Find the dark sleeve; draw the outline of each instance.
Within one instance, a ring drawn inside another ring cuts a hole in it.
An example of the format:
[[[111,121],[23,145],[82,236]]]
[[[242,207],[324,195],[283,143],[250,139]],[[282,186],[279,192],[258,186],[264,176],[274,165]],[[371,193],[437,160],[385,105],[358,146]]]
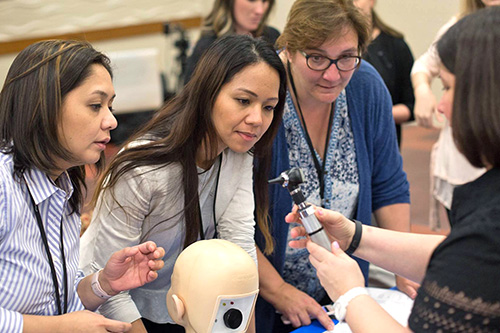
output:
[[[398,104],[400,103],[406,105],[410,111],[410,118],[408,121],[414,120],[414,106],[415,100],[413,87],[411,81],[411,70],[413,66],[414,60],[412,53],[405,41],[402,39],[395,39],[395,57],[398,75],[396,89],[398,89],[397,97],[393,104]]]
[[[215,34],[209,33],[211,34],[202,35],[196,44],[190,57],[187,59],[185,72],[184,77],[184,84],[186,84],[190,79],[195,69],[198,62],[205,51],[216,39]]]
[[[275,46],[276,41],[280,35],[280,32],[276,29],[272,27],[268,26],[266,26],[262,37],[267,41],[274,46]]]
[[[466,225],[458,230],[453,228],[450,234],[436,249],[432,255],[423,283],[418,292],[409,320],[409,327],[415,332],[427,332],[450,331],[465,332],[469,331],[480,332],[497,332],[500,325],[500,254],[499,250],[500,232],[500,225],[494,221],[480,214],[471,214],[469,221],[463,221]],[[498,216],[498,208],[494,217]]]

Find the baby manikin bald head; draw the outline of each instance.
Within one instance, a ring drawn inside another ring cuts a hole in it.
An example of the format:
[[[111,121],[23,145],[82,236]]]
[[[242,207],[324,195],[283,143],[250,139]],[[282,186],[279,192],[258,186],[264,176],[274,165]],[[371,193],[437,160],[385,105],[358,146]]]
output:
[[[179,256],[176,261],[171,279],[171,287],[167,295],[167,308],[172,319],[180,325],[184,326],[187,332],[203,333],[208,332],[244,332],[248,329],[249,319],[253,311],[258,292],[258,273],[256,265],[252,258],[240,247],[228,241],[216,239],[195,242],[184,250]]]

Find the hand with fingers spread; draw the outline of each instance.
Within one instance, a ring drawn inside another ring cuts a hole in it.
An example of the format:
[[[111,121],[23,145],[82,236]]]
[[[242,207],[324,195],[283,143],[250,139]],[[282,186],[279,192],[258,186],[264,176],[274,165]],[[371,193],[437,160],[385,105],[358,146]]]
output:
[[[328,330],[332,330],[334,326],[332,321],[320,305],[313,298],[289,284],[284,281],[279,290],[279,296],[273,304],[277,311],[281,313],[285,319],[287,319],[294,327],[298,327],[311,324],[311,319],[315,318]]]
[[[315,207],[315,214],[318,220],[323,226],[328,236],[332,242],[337,241],[345,250],[349,245],[353,237],[355,229],[355,224],[340,213],[319,207]],[[300,222],[298,211],[295,205],[291,212],[284,218],[287,223]],[[291,235],[294,238],[308,236],[303,226],[292,228]],[[306,247],[307,238],[298,240],[290,241],[289,245],[294,248],[302,248]]]
[[[334,241],[332,244],[332,253],[310,241],[307,244],[307,248],[310,254],[309,258],[312,265],[316,268],[318,278],[332,300],[335,301],[342,295],[353,288],[358,287],[364,287],[364,277],[356,261],[347,255],[339,246],[338,242]]]
[[[164,248],[158,247],[152,240],[144,243],[115,252],[108,261],[105,267],[99,276],[101,284],[106,291],[112,291],[108,294],[115,294],[121,291],[137,288],[156,279],[158,275],[157,271],[164,267],[164,263],[162,259],[165,253]]]

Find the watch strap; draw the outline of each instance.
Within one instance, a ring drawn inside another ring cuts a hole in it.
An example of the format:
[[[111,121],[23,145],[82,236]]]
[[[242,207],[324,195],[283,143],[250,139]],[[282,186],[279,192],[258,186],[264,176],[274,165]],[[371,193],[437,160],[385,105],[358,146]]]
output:
[[[351,242],[350,245],[345,252],[349,255],[353,254],[354,252],[358,247],[360,243],[362,234],[362,228],[363,230],[362,224],[360,221],[352,219],[352,220],[355,224],[355,232]]]
[[[102,269],[93,274],[91,282],[91,287],[95,295],[102,299],[104,299],[106,300],[112,297],[112,296],[107,293],[102,288],[99,282],[98,277]]]
[[[338,298],[334,305],[334,312],[336,319],[340,322],[345,320],[346,315],[347,311],[347,307],[349,304],[349,302],[358,296],[363,295],[368,295],[368,290],[364,287],[354,287]]]

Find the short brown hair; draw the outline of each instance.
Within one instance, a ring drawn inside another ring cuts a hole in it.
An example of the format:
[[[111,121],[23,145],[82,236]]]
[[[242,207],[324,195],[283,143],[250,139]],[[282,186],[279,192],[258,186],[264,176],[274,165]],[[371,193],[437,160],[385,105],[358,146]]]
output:
[[[370,41],[370,26],[366,17],[355,6],[351,0],[296,0],[291,9],[283,32],[277,41],[278,48],[286,48],[291,52],[320,46],[326,41],[339,34],[346,28],[350,27],[354,29],[358,36],[358,49],[361,55]]]

